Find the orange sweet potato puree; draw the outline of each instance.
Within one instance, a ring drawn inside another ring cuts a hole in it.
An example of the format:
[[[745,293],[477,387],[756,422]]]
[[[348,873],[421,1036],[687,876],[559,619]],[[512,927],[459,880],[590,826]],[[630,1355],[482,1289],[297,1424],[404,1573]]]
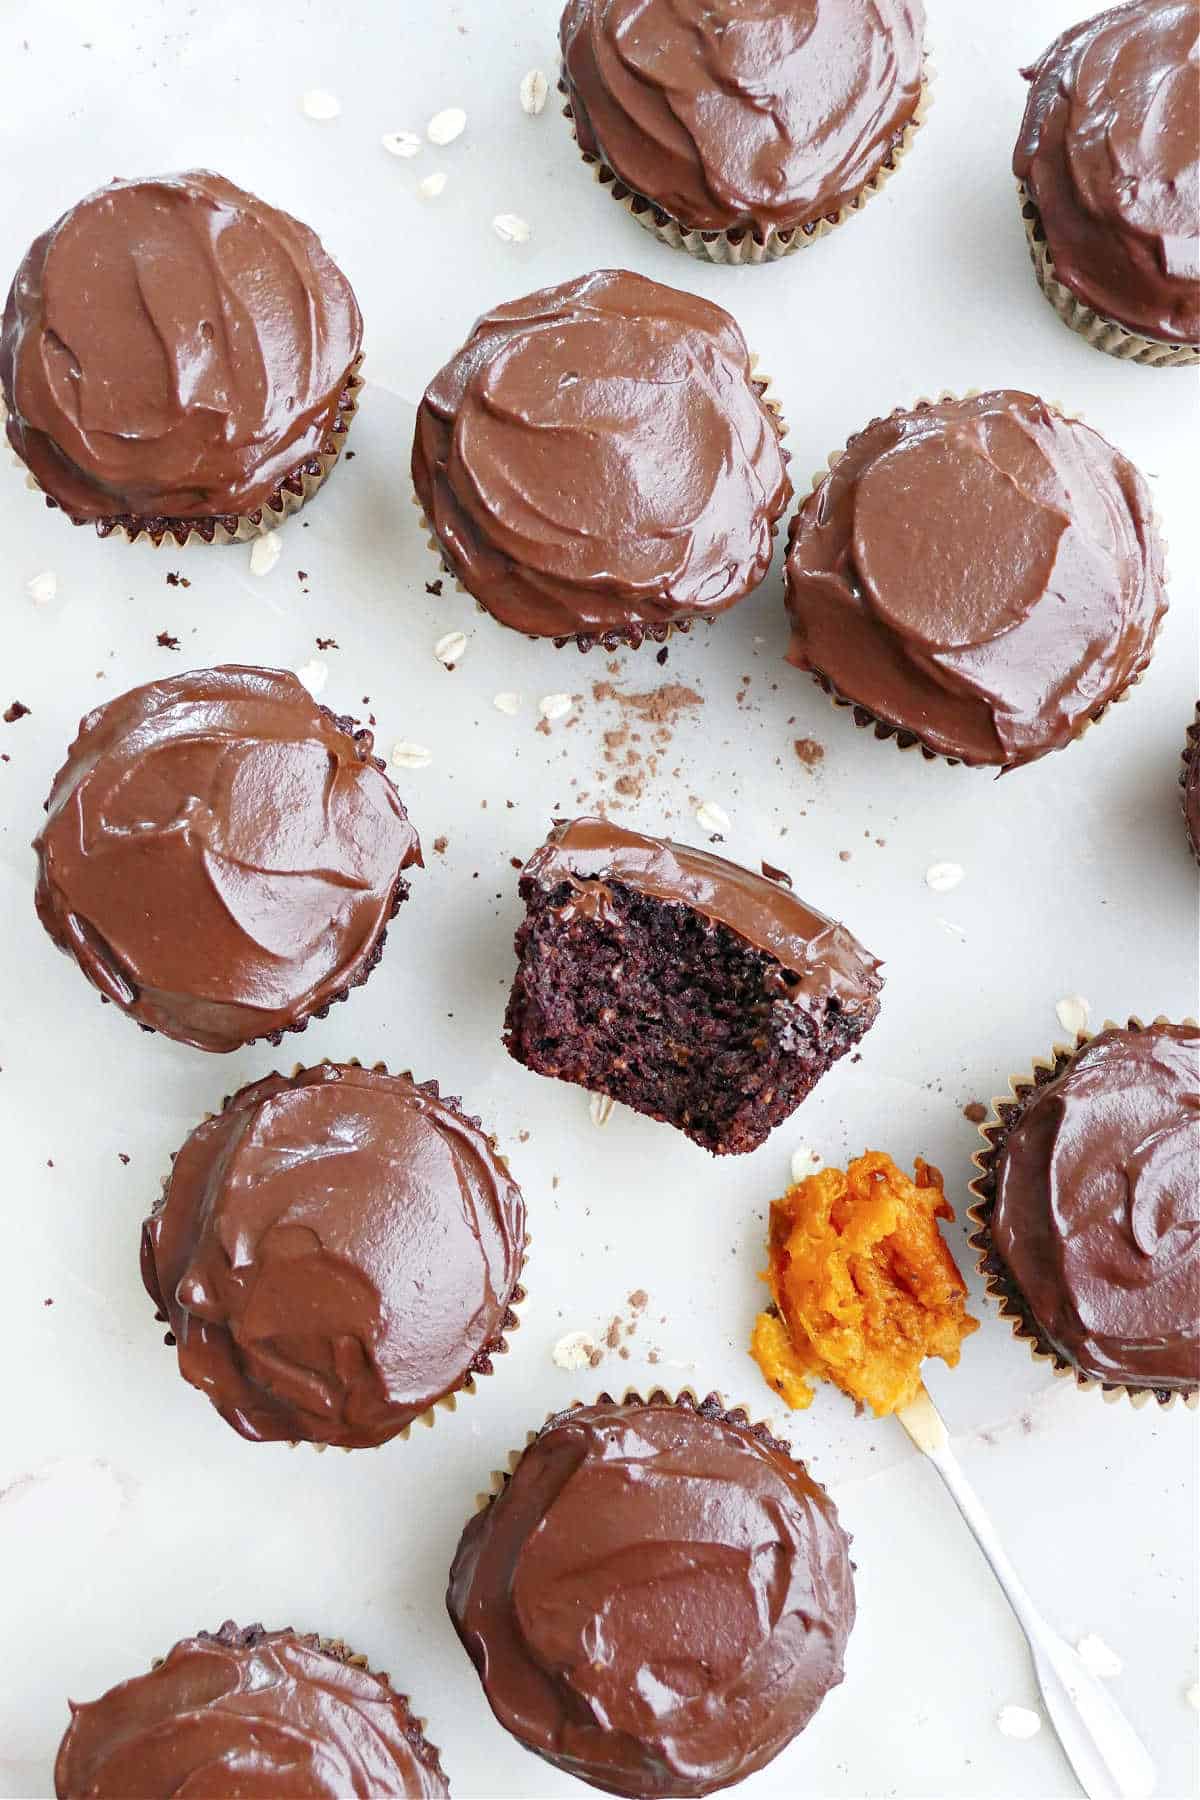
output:
[[[938,1218],[953,1219],[938,1170],[918,1158],[913,1181],[882,1152],[869,1151],[842,1170],[825,1169],[790,1187],[771,1207],[768,1268],[764,1273],[775,1305],[756,1320],[750,1349],[765,1378],[791,1408],[806,1408],[814,1398],[809,1377],[828,1379],[881,1416],[898,1410],[917,1394],[922,1359],[939,1355],[950,1367],[958,1363],[962,1339],[979,1326],[965,1311],[966,1286],[938,1229]]]

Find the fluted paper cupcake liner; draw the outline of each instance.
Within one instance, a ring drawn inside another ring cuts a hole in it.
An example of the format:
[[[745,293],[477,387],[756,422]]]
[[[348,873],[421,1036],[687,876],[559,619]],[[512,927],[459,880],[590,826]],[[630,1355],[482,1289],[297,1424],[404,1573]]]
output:
[[[498,1332],[477,1351],[455,1385],[381,1444],[365,1446],[334,1446],[308,1439],[286,1440],[291,1450],[304,1446],[319,1454],[330,1448],[341,1448],[346,1454],[381,1448],[398,1440],[406,1443],[415,1427],[433,1428],[440,1412],[455,1413],[460,1398],[476,1395],[478,1379],[494,1373],[494,1359],[509,1352],[508,1336],[519,1329],[528,1300],[524,1277],[532,1239],[527,1229],[521,1250],[521,1259]],[[459,1099],[441,1094],[437,1079],[417,1083],[410,1069],[405,1069],[398,1078],[413,1081],[418,1090],[439,1101],[481,1132],[484,1128],[480,1119],[463,1111]],[[295,1063],[289,1077],[292,1081],[309,1067],[332,1066],[366,1067],[359,1058],[336,1059],[325,1057],[316,1064]],[[502,1169],[511,1176],[509,1163],[492,1134],[486,1133],[486,1140]],[[165,1204],[171,1176],[170,1169],[162,1180],[160,1195],[150,1216],[157,1214]],[[235,1095],[225,1095],[219,1112],[207,1112],[199,1123],[210,1123],[226,1110]],[[391,1076],[392,1072],[382,1060],[370,1065],[371,1072]],[[163,1341],[170,1348],[177,1342],[169,1327]],[[156,1321],[170,1326],[163,1314],[155,1312]]]
[[[883,718],[862,703],[842,693],[827,674],[812,668],[807,671],[827,695],[835,711],[849,710],[857,727],[871,730],[879,741],[891,740],[900,751],[918,749],[927,761],[939,761],[953,767],[965,766],[995,773],[1004,772],[1005,765],[994,763],[971,763],[928,745],[914,729]],[[1080,740],[1111,706],[1124,701],[1141,680],[1152,659],[1163,624],[1160,617],[1143,657],[1120,690],[1109,696],[1086,716],[1063,749]],[[946,389],[933,398],[923,395],[910,406],[897,406],[888,414],[874,417],[852,435],[856,437],[883,419],[916,412],[936,404],[973,398],[985,390],[970,388],[960,395]],[[827,456],[826,466],[813,474],[809,490],[793,515],[788,535],[788,554],[798,531],[803,507],[845,455],[852,440]],[[1085,422],[1080,411],[1069,412],[1058,403],[1045,402],[1051,411],[1066,421]],[[1157,511],[1151,514],[1150,525],[1162,542],[1165,560],[1167,548]],[[785,594],[788,589],[785,558]]]
[[[1200,1390],[1167,1389],[1133,1383],[1109,1383],[1084,1371],[1063,1354],[1043,1330],[993,1245],[990,1230],[994,1209],[998,1159],[1013,1126],[1023,1116],[1030,1096],[1059,1076],[1098,1032],[1080,1031],[1072,1044],[1055,1043],[1049,1057],[1035,1059],[1028,1074],[1009,1076],[1009,1093],[991,1099],[991,1116],[977,1127],[983,1146],[972,1155],[978,1173],[968,1185],[974,1199],[966,1214],[975,1228],[967,1240],[977,1253],[977,1266],[988,1296],[1002,1317],[1010,1323],[1014,1338],[1026,1344],[1034,1362],[1051,1364],[1057,1377],[1073,1378],[1080,1391],[1100,1390],[1108,1403],[1126,1400],[1137,1410],[1154,1400],[1164,1411],[1178,1401],[1193,1411],[1200,1405]],[[1124,1028],[1106,1019],[1100,1031],[1122,1029],[1140,1033],[1148,1028],[1141,1019],[1131,1016]],[[1160,1014],[1151,1025],[1172,1023]]]
[[[1187,727],[1184,749],[1181,754],[1182,766],[1179,777],[1181,793],[1181,807],[1184,811],[1186,834],[1195,859],[1200,863],[1200,840],[1193,838],[1186,811],[1187,785],[1194,766],[1200,758],[1200,700],[1196,704],[1194,722]]]
[[[17,454],[13,458],[24,471],[27,487],[43,495],[49,507],[62,511],[71,524],[94,527],[101,538],[118,537],[129,543],[145,541],[160,549],[165,542],[179,549],[194,543],[225,544],[252,540],[277,528],[309,502],[324,483],[340,457],[346,437],[355,416],[363,386],[360,355],[347,375],[339,396],[336,415],[319,451],[281,481],[263,504],[245,514],[229,513],[198,519],[121,514],[101,519],[75,517],[47,492]],[[0,402],[0,427],[8,415]]]
[[[409,1696],[394,1688],[388,1673],[372,1667],[366,1656],[353,1650],[341,1638],[330,1638],[314,1632],[308,1633],[296,1632],[292,1626],[271,1629],[285,1631],[307,1647],[366,1673],[388,1690],[402,1706],[409,1724],[405,1733],[416,1759],[445,1783],[446,1777],[440,1762],[440,1750],[429,1741],[426,1735],[427,1721],[414,1713]],[[231,1619],[224,1621],[215,1633],[201,1630],[195,1635],[233,1646],[249,1646],[268,1631],[260,1622],[241,1628]],[[167,1657],[153,1658],[150,1667],[152,1672],[162,1666]]]
[[[630,626],[597,632],[583,631],[566,635],[556,635],[548,639],[559,649],[574,641],[581,654],[597,647],[608,653],[640,648],[644,643],[665,644],[676,634],[687,635],[698,620],[694,615],[675,622]],[[427,546],[444,575],[452,580],[457,591],[475,604],[476,610],[486,615],[504,629],[514,629],[490,612],[484,603],[470,592],[450,563],[419,496],[414,491],[410,497],[417,510]],[[788,435],[788,427],[780,401],[773,395],[771,378],[759,372],[757,356],[751,354],[751,383],[765,408],[772,416],[781,445]],[[785,503],[784,510],[770,527],[773,545],[787,508]],[[525,634],[534,642],[548,641],[539,634]],[[785,465],[791,461],[790,454],[784,447],[781,453]],[[742,598],[747,600],[756,589],[752,588]],[[720,617],[720,613],[709,616],[705,622]]]
[[[1039,287],[1065,324],[1097,349],[1116,358],[1155,368],[1192,366],[1200,362],[1200,346],[1167,342],[1139,335],[1097,312],[1078,298],[1055,274],[1053,259],[1042,228],[1039,211],[1023,182],[1017,182],[1018,192],[1029,251]]]
[[[751,1409],[743,1405],[729,1407],[722,1395],[713,1390],[701,1398],[690,1386],[671,1392],[657,1386],[644,1397],[636,1388],[625,1388],[619,1398],[604,1389],[591,1400],[575,1399],[568,1406],[555,1409],[546,1415],[542,1425],[528,1432],[521,1450],[510,1451],[504,1468],[492,1471],[487,1489],[475,1496],[475,1514],[487,1510],[507,1486],[523,1456],[544,1432],[565,1421],[582,1408],[598,1405],[667,1405],[688,1409],[710,1419],[718,1418],[745,1430],[760,1442],[784,1455],[799,1466],[807,1467],[795,1455],[789,1442],[780,1438],[764,1423],[755,1419]]]
[[[862,209],[894,175],[926,117],[931,103],[934,68],[926,55],[920,94],[913,114],[877,171],[846,204],[808,225],[781,229],[773,226],[762,240],[751,229],[715,230],[688,229],[670,216],[662,207],[628,187],[604,160],[591,152],[579,151],[597,181],[644,228],[670,247],[683,250],[697,260],[727,266],[754,266],[779,261],[829,235]],[[578,148],[578,140],[568,87],[561,75],[557,86],[564,99],[563,112]]]

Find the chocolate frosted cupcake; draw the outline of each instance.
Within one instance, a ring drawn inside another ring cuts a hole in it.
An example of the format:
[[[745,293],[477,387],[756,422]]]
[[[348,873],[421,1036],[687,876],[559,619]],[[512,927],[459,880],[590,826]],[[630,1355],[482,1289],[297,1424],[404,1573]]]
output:
[[[417,499],[449,572],[499,622],[535,637],[632,646],[721,613],[758,586],[770,564],[775,528],[791,497],[779,415],[758,380],[741,331],[720,307],[628,272],[603,270],[496,308],[477,322],[466,344],[429,385],[418,412],[411,470]]]
[[[180,1371],[243,1437],[355,1448],[382,1444],[466,1390],[505,1348],[504,1331],[514,1326],[525,1243],[525,1207],[520,1192],[481,1126],[430,1083],[351,1065],[322,1064],[285,1077],[275,1074],[242,1089],[192,1132],[175,1158],[161,1201],[142,1229],[142,1279],[176,1343]]]
[[[1101,1384],[1109,1396],[1168,1403],[1182,1393],[1193,1405],[1200,1390],[1200,1029],[1159,1020],[1146,1027],[1133,1019],[1125,1029],[1109,1024],[1095,1037],[1080,1036],[1074,1049],[1057,1048],[1053,1061],[1036,1063],[1031,1076],[1012,1081],[1011,1098],[994,1102],[994,1118],[981,1129],[987,1147],[976,1154],[972,1237],[989,1290],[1019,1336],[1085,1387]]]
[[[548,1420],[464,1532],[450,1572],[447,1605],[497,1719],[519,1742],[565,1772],[611,1794],[689,1799],[736,1783],[773,1760],[810,1721],[827,1693],[843,1680],[843,1655],[856,1612],[849,1543],[828,1495],[778,1441],[712,1396],[703,1401],[657,1393],[573,1408]]]
[[[506,1013],[504,1041],[510,1055],[533,1071],[587,1087],[677,1128],[714,1155],[752,1152],[796,1108],[831,1065],[857,1044],[878,1015],[879,964],[846,929],[803,903],[784,885],[701,850],[627,831],[602,818],[560,822],[526,864],[519,882],[528,913],[515,938],[518,966]]]
[[[201,1632],[177,1643],[151,1671],[117,1684],[93,1703],[70,1703],[72,1717],[54,1765],[57,1800],[127,1800],[136,1795],[251,1795],[267,1800],[436,1800],[450,1791],[436,1751],[410,1713],[408,1700],[340,1641],[226,1622],[216,1633]]]
[[[1200,362],[1200,219],[1197,208],[1197,143],[1200,138],[1200,7],[1195,0],[1136,0],[1083,21],[1060,36],[1024,75],[1031,84],[1014,158],[1029,246],[1040,287],[1065,322],[1098,348],[1114,356],[1162,368]]]
[[[255,535],[281,522],[319,488],[336,461],[356,405],[363,325],[351,287],[310,229],[214,173],[194,171],[165,177],[114,182],[76,204],[31,246],[13,281],[0,334],[0,375],[10,443],[47,499],[77,524],[93,523],[101,535],[224,542]]]
[[[792,635],[788,660],[813,674],[837,702],[853,706],[856,723],[953,762],[1012,769],[1069,744],[1122,695],[1147,666],[1166,605],[1163,552],[1146,483],[1134,466],[1093,429],[1025,393],[1003,390],[900,408],[854,435],[792,519],[785,576]]]
[[[409,890],[402,871],[422,861],[417,833],[373,749],[372,734],[319,706],[291,672],[228,666],[183,674],[133,690],[86,715],[46,803],[48,819],[34,845],[38,857],[37,910],[45,929],[103,995],[145,1027],[206,1050],[222,1051],[298,1029],[367,978],[381,955],[388,922]]]
[[[1185,748],[1182,755],[1183,765],[1179,778],[1186,833],[1194,855],[1200,863],[1200,702],[1196,703],[1194,722],[1187,729]]]
[[[922,0],[877,0],[869,8],[853,0],[753,0],[568,0],[561,19],[562,89],[579,148],[599,178],[648,230],[698,258],[720,263],[762,263],[790,254],[824,234],[860,208],[894,170],[922,116],[925,93]]]

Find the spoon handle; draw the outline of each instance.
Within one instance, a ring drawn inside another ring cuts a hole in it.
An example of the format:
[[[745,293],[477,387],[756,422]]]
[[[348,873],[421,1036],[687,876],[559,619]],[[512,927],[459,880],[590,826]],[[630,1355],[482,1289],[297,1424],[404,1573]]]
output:
[[[1107,1689],[1086,1667],[1074,1649],[1045,1623],[1017,1574],[985,1510],[952,1451],[944,1422],[923,1385],[915,1399],[896,1414],[915,1445],[933,1463],[1002,1589],[1026,1637],[1046,1709],[1087,1800],[1150,1800],[1156,1777],[1152,1760]]]

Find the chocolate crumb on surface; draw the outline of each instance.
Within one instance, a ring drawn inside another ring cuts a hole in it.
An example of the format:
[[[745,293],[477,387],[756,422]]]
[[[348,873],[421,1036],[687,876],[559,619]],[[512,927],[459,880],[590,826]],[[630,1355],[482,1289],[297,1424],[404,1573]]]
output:
[[[30,714],[32,709],[19,700],[14,699],[2,715],[5,723],[13,723]]]
[[[159,647],[177,652],[180,648],[180,639],[164,629],[157,634],[156,642]]]
[[[341,648],[334,637],[323,637],[317,636],[315,642],[318,649],[323,651]]]
[[[425,589],[426,593],[435,597],[441,597],[443,592],[443,580],[439,578],[433,581],[425,583]]]
[[[963,1116],[972,1123],[982,1124],[988,1115],[988,1107],[980,1101],[971,1101],[964,1106],[962,1110]]]
[[[173,588],[190,588],[191,583],[189,578],[176,571],[168,571],[165,576],[166,584]]]
[[[130,1158],[128,1154],[123,1152],[118,1152],[117,1154],[120,1162],[124,1165],[128,1165],[130,1161]]]
[[[433,848],[434,852],[440,855],[444,855],[448,847],[449,839],[446,835],[441,835],[433,840]]]
[[[817,740],[807,737],[794,739],[794,750],[801,763],[810,770],[815,768],[823,761],[825,754],[824,746]]]

